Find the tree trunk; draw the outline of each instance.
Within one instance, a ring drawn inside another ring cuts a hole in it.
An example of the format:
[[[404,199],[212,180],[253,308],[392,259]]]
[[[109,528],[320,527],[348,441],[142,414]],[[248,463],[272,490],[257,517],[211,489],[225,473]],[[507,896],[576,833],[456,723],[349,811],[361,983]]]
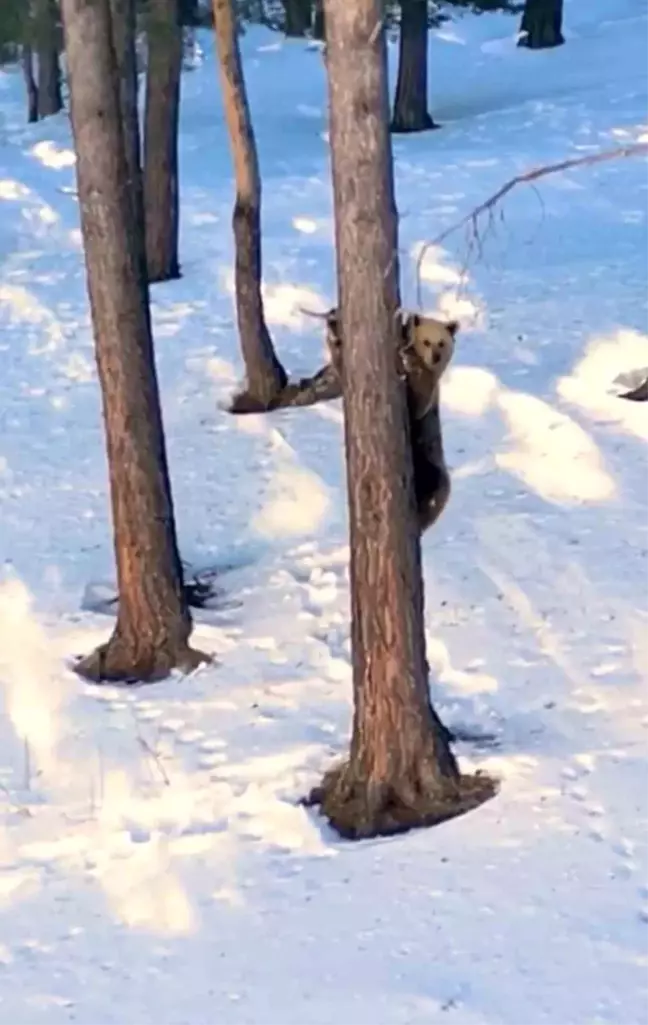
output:
[[[533,49],[550,48],[564,44],[562,29],[563,0],[526,0],[520,28],[521,36],[518,45]]]
[[[427,681],[420,541],[413,490],[413,475],[405,387],[398,375],[398,245],[391,149],[388,126],[387,60],[381,0],[326,0],[330,124],[338,274],[343,338],[350,341],[344,348],[343,383],[349,509],[354,715],[350,759],[327,775],[310,796],[342,835],[351,839],[391,833],[438,822],[474,807],[494,791],[489,780],[462,777],[448,745],[447,734],[431,705]]]
[[[423,131],[438,127],[433,121],[428,111],[427,87],[428,83],[428,9],[427,0],[401,0],[401,13],[398,74],[392,122],[391,128],[393,132],[406,133]]]
[[[233,227],[235,243],[235,287],[238,325],[247,380],[246,395],[252,400],[265,407],[278,395],[287,382],[286,374],[276,355],[265,320],[261,288],[261,184],[255,140],[243,74],[236,22],[232,0],[213,0],[214,24],[224,108],[233,156],[236,186],[236,197],[233,215]]]
[[[198,0],[179,0],[179,12],[181,25],[184,27],[195,27],[200,23],[198,3]]]
[[[284,32],[287,37],[304,37],[311,26],[311,0],[284,0]]]
[[[55,0],[38,0],[36,7],[36,30],[37,34],[38,80],[37,94],[38,100],[38,118],[44,118],[59,113],[63,107],[61,84],[61,75],[58,49],[58,24]]]
[[[66,53],[70,81],[71,117],[77,160],[77,179],[88,287],[105,421],[120,605],[115,631],[106,645],[76,665],[81,674],[93,680],[149,681],[167,676],[173,668],[190,669],[204,657],[188,648],[191,621],[185,599],[176,536],[152,340],[147,284],[140,271],[120,109],[117,69],[113,45],[109,0],[63,0]]]
[[[178,251],[179,243],[178,131],[183,45],[182,28],[180,24],[178,0],[150,0],[147,27],[148,53],[146,84],[144,138],[144,197],[146,258],[149,283],[175,279],[180,276]]]
[[[33,51],[31,45],[25,44],[22,48],[22,66],[27,95],[28,123],[35,123],[38,119],[38,91],[34,75],[33,62]]]
[[[323,0],[314,0],[313,27],[313,36],[315,40],[325,41],[325,32],[324,15]]]
[[[135,0],[110,0],[113,39],[120,87],[119,96],[130,192],[134,209],[134,216],[137,227],[136,236],[142,272],[145,273],[144,208],[138,101],[138,78],[136,44],[137,25]]]

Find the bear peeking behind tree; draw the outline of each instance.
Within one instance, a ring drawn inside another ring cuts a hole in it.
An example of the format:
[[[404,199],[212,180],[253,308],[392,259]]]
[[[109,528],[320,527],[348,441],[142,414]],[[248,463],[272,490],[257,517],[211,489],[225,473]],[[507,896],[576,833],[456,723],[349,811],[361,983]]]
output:
[[[415,491],[420,529],[422,533],[435,523],[445,508],[451,491],[451,482],[444,455],[439,405],[439,382],[454,355],[455,337],[460,325],[455,321],[444,322],[432,317],[403,312],[400,316],[401,345],[399,353],[403,376],[406,380]],[[338,309],[331,309],[326,316],[327,334],[326,339],[332,366],[341,380],[342,376],[343,342],[341,335]]]

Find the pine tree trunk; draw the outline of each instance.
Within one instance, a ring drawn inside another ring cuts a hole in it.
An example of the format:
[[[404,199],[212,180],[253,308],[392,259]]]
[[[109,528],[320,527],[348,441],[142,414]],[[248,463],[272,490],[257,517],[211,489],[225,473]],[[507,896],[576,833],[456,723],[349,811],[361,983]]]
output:
[[[492,782],[462,777],[448,745],[446,733],[431,705],[427,680],[420,540],[413,492],[412,465],[405,386],[398,376],[398,246],[391,148],[388,126],[387,62],[381,0],[326,0],[330,118],[338,276],[344,352],[343,385],[350,526],[352,638],[354,714],[350,759],[329,773],[310,796],[342,835],[351,839],[391,833],[443,820],[474,807],[493,792]]]
[[[58,48],[58,24],[55,0],[38,0],[36,7],[37,55],[37,64],[38,84],[37,88],[38,106],[38,117],[42,119],[59,113],[63,107],[61,84],[61,75]]]
[[[287,37],[304,37],[311,26],[311,0],[283,0],[284,10],[284,32]]]
[[[564,44],[562,30],[563,0],[526,0],[520,28],[522,34],[518,45],[532,49],[552,48]]]
[[[423,131],[438,127],[433,121],[428,111],[427,89],[428,85],[428,9],[427,0],[401,0],[401,15],[398,74],[393,116],[391,128],[393,132],[405,133]]]
[[[146,85],[144,139],[144,197],[146,258],[149,282],[172,280],[180,277],[179,254],[178,130],[183,49],[183,37],[179,14],[178,0],[153,0],[149,3],[147,28],[148,54]]]
[[[152,340],[147,285],[140,271],[120,109],[117,68],[114,54],[109,0],[63,0],[66,53],[70,79],[71,117],[77,160],[77,179],[87,277],[106,432],[120,607],[115,631],[106,645],[79,663],[76,670],[93,680],[154,680],[166,676],[173,668],[190,669],[202,658],[188,647],[191,622],[185,598],[176,536]]]
[[[234,10],[232,0],[213,0],[214,24],[224,108],[233,156],[236,185],[236,197],[233,215],[233,226],[235,245],[235,285],[238,325],[247,380],[246,397],[264,409],[281,392],[287,381],[285,372],[276,355],[265,320],[261,288],[261,184],[256,146],[245,86]]]
[[[38,91],[34,75],[33,62],[33,51],[31,45],[25,44],[22,48],[22,66],[26,89],[27,97],[27,101],[28,123],[35,123],[38,119]]]
[[[120,106],[128,173],[129,186],[133,202],[135,222],[137,226],[136,237],[141,265],[145,274],[144,208],[138,100],[138,78],[136,45],[137,25],[135,0],[110,0],[113,38],[120,88]]]

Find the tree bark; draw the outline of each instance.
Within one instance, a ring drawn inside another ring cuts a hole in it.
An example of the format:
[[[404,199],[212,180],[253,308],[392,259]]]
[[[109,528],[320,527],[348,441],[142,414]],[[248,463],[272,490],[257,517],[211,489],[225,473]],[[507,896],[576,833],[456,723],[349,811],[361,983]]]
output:
[[[37,63],[38,85],[37,89],[38,105],[38,118],[44,118],[59,113],[63,107],[61,84],[61,73],[59,59],[58,34],[59,30],[55,0],[37,0],[35,15],[37,38]]]
[[[343,386],[349,507],[354,721],[349,761],[331,771],[310,795],[340,834],[351,839],[391,833],[438,822],[472,808],[494,792],[490,779],[462,777],[448,744],[447,734],[431,705],[427,681],[420,541],[416,515],[405,387],[398,374],[398,247],[391,147],[388,128],[387,62],[381,0],[326,0],[329,95],[337,261],[342,329],[344,339]]]
[[[283,0],[284,12],[284,32],[287,37],[304,37],[311,26],[311,0]]]
[[[145,228],[138,99],[138,75],[136,45],[137,25],[135,0],[110,0],[113,42],[114,46],[119,80],[119,97],[130,193],[133,203],[137,242],[142,270],[146,274],[144,232]]]
[[[519,40],[518,45],[532,49],[550,48],[564,44],[564,38],[562,32],[563,0],[526,0],[519,32],[524,33]]]
[[[144,197],[146,258],[149,283],[175,279],[180,276],[179,255],[178,129],[183,48],[183,39],[178,0],[151,0],[148,10],[147,38],[148,42],[144,137]]]
[[[429,114],[427,93],[428,81],[428,9],[427,0],[401,0],[401,12],[398,74],[392,122],[391,128],[393,132],[406,133],[423,131],[438,127]]]
[[[24,44],[22,48],[22,69],[25,82],[27,97],[27,101],[28,123],[35,123],[38,119],[38,91],[34,75],[33,60],[33,51],[30,44]]]
[[[173,668],[190,669],[205,657],[188,648],[191,621],[183,589],[182,570],[178,552],[153,348],[147,285],[140,271],[120,109],[117,67],[113,44],[109,0],[63,0],[66,53],[70,79],[71,117],[77,160],[76,168],[88,286],[105,423],[120,606],[115,631],[107,644],[77,664],[78,672],[93,680],[149,681],[165,677]]]
[[[243,358],[246,370],[246,394],[264,409],[280,393],[287,381],[286,374],[276,355],[265,320],[261,288],[261,184],[255,140],[243,74],[236,22],[232,0],[213,0],[214,24],[224,108],[233,156],[236,186],[236,197],[233,215],[233,226],[235,245],[235,284],[237,315]]]

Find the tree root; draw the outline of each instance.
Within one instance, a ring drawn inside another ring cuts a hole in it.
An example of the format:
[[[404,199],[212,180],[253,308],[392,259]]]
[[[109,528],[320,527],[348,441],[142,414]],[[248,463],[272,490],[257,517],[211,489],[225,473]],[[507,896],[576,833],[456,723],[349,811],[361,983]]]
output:
[[[471,811],[495,795],[498,789],[497,782],[485,774],[459,775],[455,778],[440,777],[436,763],[425,761],[419,766],[418,778],[406,777],[388,782],[365,779],[350,761],[328,771],[319,787],[314,788],[303,803],[308,807],[317,806],[333,827],[344,839],[355,840],[394,835],[416,828],[433,826]]]
[[[620,398],[626,399],[632,401],[648,401],[648,378],[633,389],[627,392],[620,394]]]
[[[107,643],[97,648],[87,656],[79,658],[73,667],[78,675],[89,682],[97,684],[106,683],[128,685],[159,682],[168,677],[174,669],[189,674],[201,665],[214,663],[214,657],[192,648],[187,644],[177,645],[173,649],[162,647],[144,651],[130,651],[116,632]]]
[[[261,403],[257,398],[248,392],[243,392],[234,397],[229,411],[234,414],[263,413],[285,408],[310,406],[322,401],[327,401],[340,398],[342,394],[341,382],[337,373],[331,364],[327,362],[313,377],[303,378],[296,382],[288,382],[280,392],[266,404]]]

